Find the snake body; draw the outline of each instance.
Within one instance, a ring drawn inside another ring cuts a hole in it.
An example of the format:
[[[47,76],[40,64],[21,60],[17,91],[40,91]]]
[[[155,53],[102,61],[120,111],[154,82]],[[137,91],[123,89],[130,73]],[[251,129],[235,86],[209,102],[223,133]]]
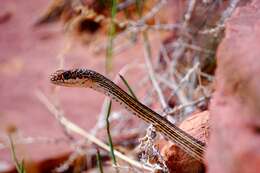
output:
[[[141,103],[134,98],[128,94],[122,89],[110,80],[102,75],[94,71],[86,69],[73,69],[71,70],[59,70],[51,75],[50,79],[53,84],[70,87],[84,87],[91,88],[108,96],[122,105],[129,111],[140,118],[147,122],[152,124],[157,130],[174,142],[181,148],[198,161],[203,162],[203,155],[205,148],[205,144],[198,140],[179,128],[157,113]]]

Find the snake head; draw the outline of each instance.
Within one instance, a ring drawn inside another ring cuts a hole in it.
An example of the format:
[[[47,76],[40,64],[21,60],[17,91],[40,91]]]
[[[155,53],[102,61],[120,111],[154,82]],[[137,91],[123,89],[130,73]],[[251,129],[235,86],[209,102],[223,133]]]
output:
[[[50,81],[54,84],[62,86],[73,87],[90,87],[93,83],[92,78],[93,74],[91,74],[96,72],[90,70],[84,69],[74,69],[72,70],[58,70],[52,74],[50,76]]]

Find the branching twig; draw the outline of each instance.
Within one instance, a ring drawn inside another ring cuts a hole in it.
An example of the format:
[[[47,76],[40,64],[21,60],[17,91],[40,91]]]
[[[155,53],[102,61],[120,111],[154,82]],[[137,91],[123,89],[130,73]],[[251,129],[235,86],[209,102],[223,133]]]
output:
[[[204,96],[206,97],[201,97],[200,99],[193,101],[184,105],[180,105],[175,108],[167,113],[167,115],[174,115],[178,112],[182,110],[187,107],[194,106],[198,104],[211,98],[211,96]]]

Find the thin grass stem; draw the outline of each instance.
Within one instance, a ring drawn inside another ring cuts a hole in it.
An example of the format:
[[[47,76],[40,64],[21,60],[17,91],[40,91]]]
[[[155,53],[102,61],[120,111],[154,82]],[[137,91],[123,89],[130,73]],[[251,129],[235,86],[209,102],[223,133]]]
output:
[[[114,152],[114,148],[112,139],[110,131],[110,127],[109,118],[110,113],[111,113],[112,102],[110,99],[108,106],[106,117],[106,126],[109,143],[110,149],[110,154],[112,158],[113,164],[116,165],[117,165],[116,157],[115,156]]]
[[[21,161],[21,162],[17,159],[15,150],[15,146],[12,138],[10,134],[9,136],[10,145],[12,156],[12,158],[15,164],[16,169],[18,173],[26,173],[26,171],[24,165],[24,160]]]
[[[115,35],[116,30],[115,27],[115,21],[114,23],[116,13],[117,11],[117,0],[112,0],[111,15],[111,19],[108,35],[108,44],[106,52],[106,70],[107,74],[112,69],[112,65],[113,49],[113,42]]]
[[[98,165],[99,171],[101,173],[103,173],[103,168],[102,161],[99,149],[97,148],[96,158],[97,162],[97,167]]]
[[[132,97],[133,97],[137,100],[138,100],[132,89],[126,80],[123,76],[119,74],[119,76],[128,89],[128,90]]]

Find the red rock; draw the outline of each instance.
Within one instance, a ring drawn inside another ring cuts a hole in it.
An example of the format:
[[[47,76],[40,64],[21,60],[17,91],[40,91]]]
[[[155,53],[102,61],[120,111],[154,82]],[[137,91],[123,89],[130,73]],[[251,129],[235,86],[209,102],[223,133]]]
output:
[[[207,154],[208,169],[208,173],[260,173],[260,167],[260,99],[260,80],[259,76],[260,72],[260,63],[259,59],[260,53],[260,0],[255,0],[244,7],[238,8],[226,24],[226,35],[218,49],[217,54],[216,89],[210,109],[211,119],[211,136],[209,142]]]
[[[190,156],[188,155],[182,150],[177,146],[171,142],[168,142],[166,145],[164,140],[159,142],[164,144],[164,145],[161,150],[162,155],[165,160],[168,167],[171,173],[188,173],[201,172],[204,168],[202,164],[194,159]],[[196,138],[204,142],[207,142],[209,129],[208,123],[209,119],[209,112],[207,111],[203,111],[205,112],[198,113],[191,116],[186,119],[180,124],[180,128],[187,132]]]

